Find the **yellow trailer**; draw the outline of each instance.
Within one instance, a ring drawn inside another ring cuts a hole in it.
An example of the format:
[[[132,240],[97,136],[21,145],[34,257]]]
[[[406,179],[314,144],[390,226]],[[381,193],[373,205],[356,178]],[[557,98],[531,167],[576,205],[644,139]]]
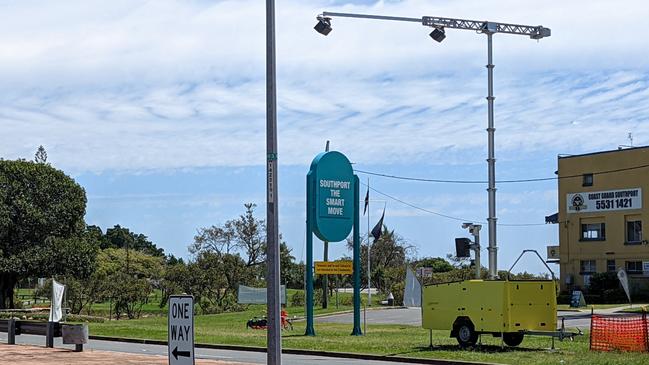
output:
[[[422,324],[424,328],[434,330],[451,330],[451,337],[456,337],[461,346],[470,346],[476,344],[479,334],[491,334],[497,337],[502,336],[504,343],[510,346],[518,346],[526,333],[556,333],[557,321],[556,285],[554,280],[509,281],[505,280],[466,280],[464,281],[429,285],[422,288]]]

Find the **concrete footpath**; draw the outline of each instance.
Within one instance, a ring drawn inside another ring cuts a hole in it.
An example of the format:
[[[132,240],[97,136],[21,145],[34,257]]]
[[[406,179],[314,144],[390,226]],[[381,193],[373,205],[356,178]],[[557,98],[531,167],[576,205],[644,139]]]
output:
[[[60,364],[89,365],[132,365],[139,364],[164,365],[168,364],[168,360],[166,356],[124,353],[94,350],[87,350],[83,352],[76,352],[63,348],[48,348],[36,346],[24,345],[14,345],[0,344],[0,364],[25,365]],[[236,363],[225,361],[196,359],[196,365],[233,365]],[[240,361],[236,365],[243,365]]]

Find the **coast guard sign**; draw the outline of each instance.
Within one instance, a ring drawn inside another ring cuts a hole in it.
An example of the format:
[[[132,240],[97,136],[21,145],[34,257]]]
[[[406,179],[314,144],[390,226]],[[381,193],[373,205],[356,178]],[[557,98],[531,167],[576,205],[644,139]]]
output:
[[[194,365],[195,358],[194,347],[193,296],[183,295],[171,296],[169,300],[168,311],[168,357],[170,365]]]

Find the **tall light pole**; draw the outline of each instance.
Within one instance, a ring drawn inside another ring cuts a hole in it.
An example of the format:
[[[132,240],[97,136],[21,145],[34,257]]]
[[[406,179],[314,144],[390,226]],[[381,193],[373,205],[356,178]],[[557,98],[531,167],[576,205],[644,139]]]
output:
[[[398,17],[347,13],[325,12],[317,17],[318,23],[314,29],[325,36],[331,32],[331,17],[342,17],[413,22],[434,28],[429,36],[439,43],[446,39],[445,28],[453,29],[470,30],[487,35],[488,59],[487,67],[488,71],[488,125],[487,129],[488,135],[488,208],[489,244],[488,248],[489,256],[489,279],[497,279],[497,273],[496,202],[495,169],[494,115],[493,74],[492,40],[493,34],[502,33],[528,36],[532,39],[538,40],[551,35],[551,30],[542,26],[534,26],[450,18],[424,16],[420,18]]]
[[[278,202],[277,139],[276,85],[276,59],[275,36],[275,9],[274,0],[266,0],[266,101],[267,107],[266,111],[267,169],[267,292],[267,365],[281,365],[280,296],[280,256],[278,230]]]

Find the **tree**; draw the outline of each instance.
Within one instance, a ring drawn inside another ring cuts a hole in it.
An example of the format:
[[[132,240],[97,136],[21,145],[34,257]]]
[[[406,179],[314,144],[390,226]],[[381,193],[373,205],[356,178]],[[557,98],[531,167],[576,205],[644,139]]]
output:
[[[247,209],[244,214],[240,215],[238,219],[226,221],[222,226],[213,226],[206,228],[200,228],[197,235],[194,238],[194,242],[189,248],[190,252],[194,254],[199,254],[203,252],[210,252],[221,254],[240,253],[245,261],[247,267],[257,266],[265,262],[265,256],[266,228],[264,220],[257,219],[254,215],[255,204],[248,203],[243,206]]]
[[[189,248],[190,253],[198,253],[208,251],[220,254],[228,253],[228,255],[235,245],[231,221],[229,221],[222,227],[214,226],[203,228],[199,228],[197,234],[194,238],[194,243]]]
[[[164,258],[147,254],[139,251],[133,251],[129,253],[130,262],[128,274],[135,277],[146,278],[152,281],[159,280],[162,276],[164,268],[163,266]],[[97,270],[103,272],[109,277],[119,272],[126,272],[126,249],[120,249],[110,248],[101,251],[98,256],[97,260],[98,264]]]
[[[254,210],[257,205],[250,203],[245,204],[246,212],[233,222],[235,234],[235,240],[237,247],[243,250],[247,259],[246,266],[252,266],[261,264],[265,262],[266,244],[266,226],[264,220],[259,220],[254,217]]]
[[[178,264],[168,268],[162,283],[166,298],[159,304],[163,307],[169,295],[183,293],[192,294],[203,313],[211,313],[229,310],[236,305],[236,291],[239,284],[249,285],[253,280],[253,268],[247,267],[240,255],[230,254],[223,254],[207,251],[198,254],[194,260],[188,264]]]
[[[415,252],[415,247],[409,244],[393,230],[389,230],[384,224],[381,236],[378,241],[374,242],[371,249],[371,274],[372,286],[376,288],[381,292],[385,293],[389,292],[392,285],[397,282],[402,281],[405,276],[405,267],[407,257]],[[361,245],[361,278],[366,281],[361,285],[367,288],[367,244]],[[353,251],[353,242],[349,239],[347,243],[349,251]]]
[[[129,319],[140,317],[142,306],[148,302],[149,296],[163,275],[163,257],[154,256],[138,251],[132,251],[129,255],[130,262],[128,272],[126,268],[126,249],[107,248],[99,253],[97,270],[91,279],[105,283],[102,290],[98,291],[96,300],[105,300],[110,298],[114,306],[114,312],[117,320],[125,313]]]
[[[121,227],[120,225],[116,225],[112,228],[108,228],[106,231],[105,238],[102,242],[102,249],[111,248],[120,248],[139,251],[152,256],[160,257],[164,257],[164,249],[158,247],[148,239],[146,235],[133,233],[127,228]]]
[[[281,241],[280,244],[280,261],[281,279],[283,284],[292,289],[303,289],[304,285],[304,274],[305,266],[301,263],[295,263],[295,259],[291,254],[292,251],[285,242]]]
[[[87,271],[90,260],[82,255],[94,255],[94,250],[85,248],[89,243],[81,237],[85,227],[84,219],[86,204],[85,190],[71,178],[48,164],[20,160],[14,161],[0,160],[0,310],[13,306],[13,293],[16,282],[21,278],[37,276],[49,276],[66,272],[70,274]],[[78,253],[74,258],[76,265],[69,266],[59,260],[67,258],[63,252],[70,254]]]
[[[98,247],[102,249],[107,248],[109,244],[102,230],[99,226],[93,225],[86,225],[86,237],[90,240],[97,243]]]
[[[43,163],[43,164],[47,162],[47,154],[44,147],[41,144],[36,151],[34,161],[37,163]]]
[[[184,261],[182,257],[178,258],[175,255],[171,254],[167,254],[165,257],[165,265],[169,267],[172,266],[174,266],[180,264],[184,264]]]
[[[416,268],[422,267],[431,268],[434,273],[448,272],[453,270],[455,267],[443,258],[439,257],[425,257],[415,261],[413,263]]]

